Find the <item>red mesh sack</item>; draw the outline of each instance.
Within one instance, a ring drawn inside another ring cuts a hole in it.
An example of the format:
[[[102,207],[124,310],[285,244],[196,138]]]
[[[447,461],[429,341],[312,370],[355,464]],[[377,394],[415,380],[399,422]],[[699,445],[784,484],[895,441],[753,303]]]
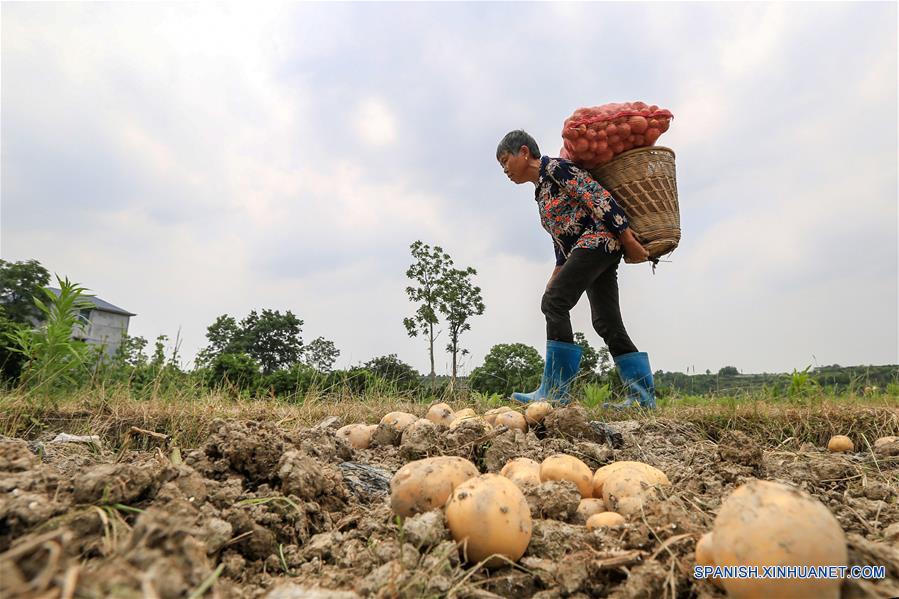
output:
[[[608,162],[621,153],[636,148],[654,145],[660,136],[669,128],[673,115],[670,111],[640,102],[613,103],[591,108],[579,108],[564,123],[562,132],[563,148],[559,155],[587,169],[593,169]]]

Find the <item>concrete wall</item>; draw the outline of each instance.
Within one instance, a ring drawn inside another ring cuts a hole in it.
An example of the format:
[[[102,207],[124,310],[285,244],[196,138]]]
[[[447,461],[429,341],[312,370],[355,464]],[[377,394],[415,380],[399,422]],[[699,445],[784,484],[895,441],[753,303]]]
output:
[[[130,316],[92,309],[88,315],[89,322],[80,328],[73,331],[73,336],[84,340],[90,344],[103,345],[106,352],[110,357],[115,355],[121,343],[123,336],[127,334]]]

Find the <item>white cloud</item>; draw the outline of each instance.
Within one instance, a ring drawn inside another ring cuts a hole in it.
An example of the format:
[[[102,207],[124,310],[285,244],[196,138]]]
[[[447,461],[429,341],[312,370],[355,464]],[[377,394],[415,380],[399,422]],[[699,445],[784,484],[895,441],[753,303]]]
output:
[[[776,58],[789,26],[787,7],[781,3],[737,4],[728,6],[728,23],[733,27],[726,37],[719,38],[718,56],[725,75],[729,78],[737,78],[751,74],[756,68],[771,66],[772,60]]]
[[[530,186],[512,187],[502,180],[491,157],[497,137],[513,126],[530,126],[547,153],[556,152],[560,122],[573,108],[644,93],[669,98],[677,119],[661,141],[677,150],[684,231],[682,246],[654,277],[646,266],[620,267],[622,307],[632,337],[660,369],[716,369],[728,362],[748,371],[802,369],[813,352],[822,363],[896,362],[896,30],[881,17],[896,10],[882,5],[590,5],[596,19],[583,19],[583,5],[530,5],[512,15],[507,5],[387,5],[21,4],[3,6],[3,259],[38,258],[50,268],[88,284],[99,296],[139,313],[131,332],[149,337],[181,331],[187,356],[203,345],[205,329],[219,313],[242,316],[261,307],[292,310],[306,321],[305,338],[324,336],[338,343],[342,366],[393,352],[422,370],[428,366],[423,343],[407,337],[401,319],[413,311],[404,294],[409,242],[418,239],[444,246],[460,265],[475,266],[488,309],[463,341],[472,351],[466,372],[496,343],[522,341],[543,350],[542,289],[553,266],[548,237],[538,228]],[[369,18],[382,10],[417,16],[410,31]],[[574,325],[596,343],[585,298],[573,313]],[[538,53],[529,46],[517,62],[515,40],[533,44],[531,31],[550,22]],[[635,37],[622,23],[641,23],[645,36]]]
[[[368,98],[359,103],[355,111],[355,126],[361,138],[366,142],[374,146],[385,146],[394,143],[397,138],[397,128],[396,119],[387,105],[381,100],[374,98]]]

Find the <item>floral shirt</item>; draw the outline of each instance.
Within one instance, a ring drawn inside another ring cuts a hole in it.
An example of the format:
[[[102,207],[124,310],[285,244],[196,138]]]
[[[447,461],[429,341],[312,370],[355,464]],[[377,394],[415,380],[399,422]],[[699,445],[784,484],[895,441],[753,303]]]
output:
[[[553,238],[557,266],[564,264],[573,249],[580,248],[601,250],[611,254],[622,251],[617,235],[628,227],[628,219],[620,206],[610,194],[586,172],[565,159],[541,156],[539,177],[535,192],[535,197],[543,226]]]

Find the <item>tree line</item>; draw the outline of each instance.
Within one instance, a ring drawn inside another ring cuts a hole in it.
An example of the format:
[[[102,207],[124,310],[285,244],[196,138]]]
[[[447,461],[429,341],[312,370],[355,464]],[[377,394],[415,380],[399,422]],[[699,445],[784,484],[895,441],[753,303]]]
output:
[[[417,241],[410,246],[412,261],[406,273],[410,283],[405,292],[415,307],[413,314],[401,320],[409,337],[423,337],[431,369],[425,376],[393,354],[378,356],[350,368],[335,370],[334,365],[341,352],[332,340],[320,337],[306,343],[303,337],[304,321],[290,310],[256,309],[241,317],[222,313],[206,328],[206,344],[198,353],[191,369],[184,368],[180,354],[180,339],[160,334],[152,344],[140,336],[124,336],[114,356],[108,357],[99,348],[71,338],[86,303],[87,290],[65,279],[56,279],[61,292],[58,297],[47,290],[51,273],[37,261],[9,262],[0,260],[0,376],[7,387],[17,385],[57,389],[89,384],[125,383],[136,389],[159,391],[161,386],[200,382],[206,388],[227,388],[258,396],[298,396],[311,389],[405,393],[420,397],[439,395],[458,386],[460,358],[469,354],[462,336],[471,329],[473,319],[486,311],[480,288],[473,282],[477,272],[473,267],[459,268],[444,249]],[[508,395],[513,390],[538,386],[544,363],[538,350],[525,344],[500,344],[492,347],[483,363],[472,370],[464,385],[482,393]],[[582,334],[577,335],[586,352],[582,369],[586,374],[598,368],[608,370],[608,351],[592,349]],[[449,377],[438,376],[434,367],[442,334],[452,365]]]
[[[0,377],[4,386],[61,390],[88,385],[125,384],[140,392],[161,392],[166,388],[188,385],[211,389],[224,389],[251,396],[300,397],[310,390],[405,394],[418,399],[443,395],[447,389],[466,389],[490,395],[508,396],[512,391],[531,390],[539,385],[545,363],[538,349],[521,343],[495,343],[481,362],[464,378],[458,376],[458,358],[468,353],[461,339],[485,308],[473,267],[456,268],[450,256],[439,246],[431,247],[419,241],[410,246],[413,261],[406,273],[410,283],[405,292],[416,307],[413,315],[401,320],[409,336],[423,338],[431,369],[424,375],[394,354],[378,356],[345,369],[333,368],[340,352],[333,341],[320,336],[306,343],[303,337],[304,321],[290,310],[254,309],[242,317],[222,313],[206,329],[206,344],[198,353],[191,369],[182,364],[179,339],[160,334],[152,344],[140,336],[124,336],[116,354],[109,358],[98,348],[72,339],[87,291],[66,279],[57,279],[61,292],[58,296],[46,290],[51,273],[36,260],[21,262],[0,261]],[[817,389],[858,391],[873,387],[884,390],[898,382],[899,372],[894,365],[848,369],[834,365],[788,374],[743,375],[735,366],[723,366],[718,372],[694,375],[657,371],[654,378],[659,396],[678,393],[699,395],[763,389],[774,395],[791,395]],[[593,348],[583,333],[575,332],[575,342],[584,349],[577,385],[605,385],[608,391],[621,388],[606,347]],[[446,332],[445,350],[453,357],[450,376],[438,376],[434,368],[437,340]]]

